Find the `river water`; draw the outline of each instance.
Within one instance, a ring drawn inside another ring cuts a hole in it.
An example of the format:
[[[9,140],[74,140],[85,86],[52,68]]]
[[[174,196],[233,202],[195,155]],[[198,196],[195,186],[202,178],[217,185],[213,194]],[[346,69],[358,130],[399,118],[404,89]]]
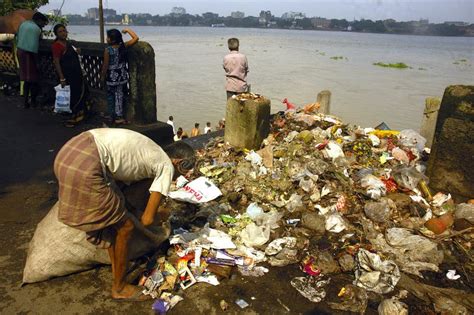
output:
[[[314,102],[319,91],[328,89],[332,92],[331,112],[348,122],[365,126],[374,126],[383,121],[395,129],[413,128],[419,129],[426,97],[434,96],[441,97],[446,86],[453,84],[474,84],[474,38],[454,37],[438,37],[315,31],[229,28],[177,27],[132,27],[143,41],[147,41],[153,46],[156,56],[157,102],[158,120],[166,121],[169,115],[174,115],[175,124],[189,131],[197,121],[202,129],[208,120],[215,126],[218,120],[225,116],[224,72],[222,68],[222,58],[227,52],[226,38],[239,37],[241,45],[240,50],[248,56],[250,72],[248,79],[254,93],[262,94],[271,99],[273,112],[285,109],[280,100],[286,97],[292,102],[300,106]],[[74,40],[99,41],[98,26],[69,26],[70,36]],[[375,62],[393,63],[403,62],[413,68],[403,70],[373,66]],[[342,56],[344,59],[332,60],[332,56]]]

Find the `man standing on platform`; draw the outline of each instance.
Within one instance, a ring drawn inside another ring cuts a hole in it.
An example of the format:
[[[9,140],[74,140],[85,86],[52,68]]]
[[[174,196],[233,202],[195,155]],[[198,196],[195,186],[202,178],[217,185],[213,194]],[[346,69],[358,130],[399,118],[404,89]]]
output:
[[[36,98],[38,93],[39,87],[38,83],[39,79],[39,75],[37,66],[38,60],[38,51],[42,28],[48,24],[48,18],[40,12],[35,12],[31,20],[27,20],[21,23],[17,35],[17,51],[20,69],[20,80],[25,82],[23,92],[25,98],[24,105],[25,108],[30,108],[29,95],[31,91],[31,103],[35,108],[36,104]]]
[[[245,55],[239,52],[239,40],[236,38],[229,38],[228,41],[228,46],[230,53],[225,56],[223,62],[223,67],[226,73],[226,83],[227,99],[228,99],[235,95],[249,91],[249,87],[247,83],[247,75],[249,71],[247,59]]]

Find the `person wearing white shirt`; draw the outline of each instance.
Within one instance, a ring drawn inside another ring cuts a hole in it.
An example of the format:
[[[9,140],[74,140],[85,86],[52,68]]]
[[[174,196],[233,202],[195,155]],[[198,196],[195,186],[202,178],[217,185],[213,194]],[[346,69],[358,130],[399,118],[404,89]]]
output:
[[[206,134],[211,132],[212,131],[211,127],[211,123],[209,121],[208,123],[207,121],[206,126],[204,129],[204,133]]]
[[[59,206],[58,219],[65,224],[86,232],[88,241],[99,247],[108,248],[113,274],[112,298],[123,300],[141,300],[149,298],[142,294],[140,288],[126,283],[125,278],[129,241],[135,225],[130,218],[131,214],[127,209],[126,201],[115,181],[119,181],[128,184],[146,179],[154,179],[149,189],[150,195],[146,206],[140,219],[143,226],[150,226],[154,221],[158,212],[162,218],[166,213],[162,210],[158,210],[163,197],[168,195],[171,182],[180,175],[185,175],[194,167],[195,159],[194,150],[184,142],[177,142],[163,148],[147,137],[132,130],[116,128],[99,128],[84,132],[68,141],[61,149],[55,159],[54,170],[59,185],[58,202]]]
[[[171,125],[173,130],[173,135],[176,135],[176,131],[173,120],[174,119],[173,116],[169,116],[169,118],[167,122],[167,124]]]

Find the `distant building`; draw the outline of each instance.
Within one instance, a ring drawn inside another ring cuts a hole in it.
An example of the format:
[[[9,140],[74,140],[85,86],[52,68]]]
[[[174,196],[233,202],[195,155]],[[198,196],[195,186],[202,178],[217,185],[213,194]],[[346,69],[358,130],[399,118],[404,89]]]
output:
[[[311,22],[314,28],[321,29],[329,29],[330,27],[331,22],[329,19],[317,17],[311,19]]]
[[[90,18],[91,19],[98,19],[99,17],[99,9],[97,8],[89,8],[87,11],[86,17]]]
[[[202,16],[204,19],[216,19],[220,16],[216,13],[208,12],[205,13],[203,13]]]
[[[171,11],[171,14],[174,15],[180,16],[181,15],[185,15],[186,13],[186,9],[182,7],[173,7]]]
[[[87,11],[86,17],[97,20],[99,19],[99,9],[97,8],[89,8]],[[104,18],[113,17],[114,17],[117,15],[116,10],[112,9],[103,9],[103,12]]]
[[[420,19],[419,22],[420,25],[428,25],[429,23],[429,19]]]
[[[300,12],[296,12],[290,11],[292,12],[287,12],[283,14],[281,18],[285,20],[298,20],[303,19],[307,16],[304,13]]]
[[[241,19],[245,17],[245,13],[240,11],[236,11],[231,13],[231,17],[237,19]]]
[[[459,21],[445,21],[444,24],[456,26],[466,26],[470,24],[465,22]]]

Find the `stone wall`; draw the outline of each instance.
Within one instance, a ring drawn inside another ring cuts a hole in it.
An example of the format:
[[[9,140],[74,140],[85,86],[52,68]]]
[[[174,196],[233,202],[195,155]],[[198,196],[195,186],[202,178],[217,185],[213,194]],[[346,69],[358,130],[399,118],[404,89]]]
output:
[[[442,191],[451,193],[462,198],[474,198],[474,86],[466,86],[458,85],[456,86],[450,86],[446,88],[439,111],[427,173],[430,179],[429,185],[436,191]]]

